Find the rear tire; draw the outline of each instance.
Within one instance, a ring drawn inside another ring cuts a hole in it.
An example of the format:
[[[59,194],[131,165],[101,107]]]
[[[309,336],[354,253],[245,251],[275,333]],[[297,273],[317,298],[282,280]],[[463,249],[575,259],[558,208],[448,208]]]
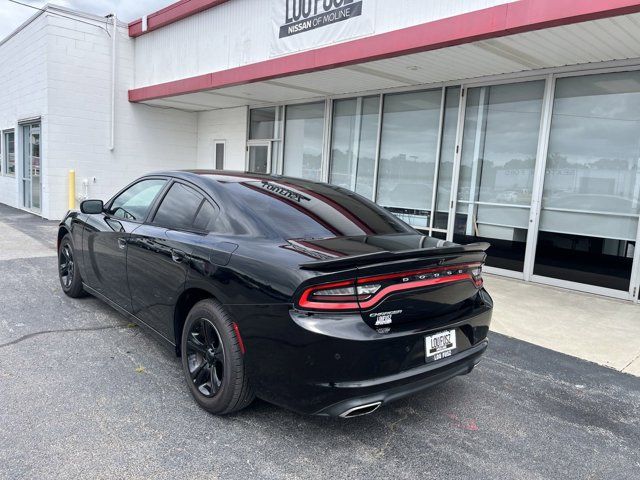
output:
[[[60,242],[58,252],[58,268],[60,284],[64,293],[71,298],[79,298],[86,295],[82,283],[82,278],[76,260],[76,253],[70,235],[66,234]]]
[[[218,301],[205,300],[196,304],[188,314],[183,330],[181,342],[182,364],[186,382],[195,400],[204,410],[217,415],[229,414],[243,409],[253,401],[254,395],[245,370],[244,356],[230,316]]]

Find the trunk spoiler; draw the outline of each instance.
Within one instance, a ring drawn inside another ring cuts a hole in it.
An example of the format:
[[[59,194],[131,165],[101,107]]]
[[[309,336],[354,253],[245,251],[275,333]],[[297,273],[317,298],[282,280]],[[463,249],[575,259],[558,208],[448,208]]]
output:
[[[383,261],[387,262],[411,258],[425,258],[470,253],[484,253],[490,247],[489,243],[484,242],[465,245],[457,245],[445,247],[427,248],[416,249],[397,251],[384,251],[367,254],[324,260],[300,264],[300,269],[320,271],[355,267],[363,265],[370,265],[378,261]]]

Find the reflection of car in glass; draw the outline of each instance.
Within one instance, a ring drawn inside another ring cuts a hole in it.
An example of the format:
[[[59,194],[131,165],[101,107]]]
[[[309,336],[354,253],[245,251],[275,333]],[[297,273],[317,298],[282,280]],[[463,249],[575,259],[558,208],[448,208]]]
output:
[[[297,411],[312,414],[349,417],[369,413],[385,403],[472,371],[486,348],[493,301],[483,288],[481,272],[487,244],[461,246],[425,237],[377,205],[345,189],[320,183],[274,176],[221,172],[169,172],[143,177],[124,189],[106,204],[98,200],[83,201],[80,212],[69,212],[59,228],[59,277],[64,292],[74,298],[90,292],[165,341],[181,356],[186,381],[196,401],[211,413],[226,414],[248,406],[254,396]]]
[[[543,207],[573,210],[578,210],[600,212],[625,213],[640,213],[639,207],[633,205],[633,201],[627,198],[613,195],[595,194],[583,194],[570,193],[566,194],[557,194],[544,200]]]

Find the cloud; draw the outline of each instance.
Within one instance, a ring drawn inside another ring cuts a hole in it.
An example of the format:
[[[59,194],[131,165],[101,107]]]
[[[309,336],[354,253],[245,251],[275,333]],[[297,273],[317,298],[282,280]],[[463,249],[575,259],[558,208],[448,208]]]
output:
[[[120,20],[127,22],[153,12],[174,2],[174,0],[57,0],[52,3],[68,8],[102,16],[115,12]],[[0,39],[7,36],[29,18],[36,13],[35,9],[5,0],[0,0]],[[37,0],[19,0],[20,2],[41,8],[48,2]]]

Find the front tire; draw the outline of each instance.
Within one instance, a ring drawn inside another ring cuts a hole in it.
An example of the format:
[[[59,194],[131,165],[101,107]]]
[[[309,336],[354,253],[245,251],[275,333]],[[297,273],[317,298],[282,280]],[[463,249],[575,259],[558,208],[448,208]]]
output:
[[[58,268],[60,284],[64,293],[71,298],[79,298],[86,295],[82,283],[82,278],[76,261],[75,251],[69,234],[66,234],[60,242],[58,252]]]
[[[204,410],[217,415],[224,415],[238,411],[246,407],[253,401],[254,397],[245,369],[244,356],[230,316],[224,309],[220,303],[213,300],[205,300],[196,304],[188,315],[183,330],[181,342],[182,363],[186,381],[195,400]]]

